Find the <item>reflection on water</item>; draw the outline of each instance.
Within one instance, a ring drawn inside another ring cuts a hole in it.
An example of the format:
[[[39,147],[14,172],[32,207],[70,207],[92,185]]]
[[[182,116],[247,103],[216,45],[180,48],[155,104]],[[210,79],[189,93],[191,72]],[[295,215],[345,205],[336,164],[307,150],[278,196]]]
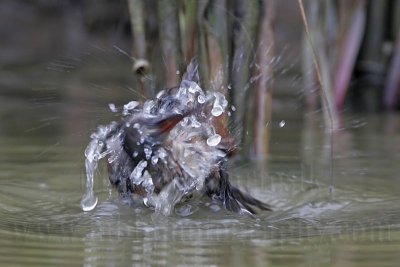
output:
[[[277,112],[272,123],[271,157],[267,164],[240,163],[230,167],[234,181],[274,207],[274,212],[261,213],[254,218],[242,216],[225,211],[207,199],[181,205],[171,217],[165,217],[135,203],[124,203],[109,186],[103,169],[94,186],[100,203],[92,212],[82,212],[79,203],[85,188],[84,161],[84,149],[96,125],[114,119],[106,104],[111,101],[117,105],[127,102],[130,93],[117,83],[104,87],[76,77],[62,81],[63,87],[75,88],[61,97],[53,85],[45,86],[41,83],[29,89],[26,97],[5,96],[0,99],[0,162],[0,263],[7,265],[48,265],[65,264],[90,266],[105,265],[109,266],[144,265],[176,265],[265,266],[269,265],[286,266],[295,264],[301,266],[396,266],[400,259],[399,203],[400,141],[400,116],[391,114],[385,115],[343,117],[343,130],[334,134],[334,192],[328,193],[329,143],[320,122],[320,114],[310,114],[303,118],[291,111]],[[74,91],[86,90],[81,98],[74,95]],[[109,93],[113,90],[121,90],[119,97]]]

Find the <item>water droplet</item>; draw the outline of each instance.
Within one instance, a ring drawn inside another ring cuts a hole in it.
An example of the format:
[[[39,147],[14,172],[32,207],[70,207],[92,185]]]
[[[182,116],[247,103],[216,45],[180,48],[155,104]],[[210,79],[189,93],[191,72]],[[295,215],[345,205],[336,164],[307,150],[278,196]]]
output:
[[[165,90],[162,90],[158,92],[156,96],[157,100],[158,99],[165,93]]]
[[[93,210],[96,206],[98,201],[98,198],[93,196],[94,195],[86,195],[82,198],[81,203],[81,207],[83,211],[89,211]]]
[[[143,105],[143,113],[151,114],[151,111],[155,104],[156,103],[152,100],[150,100],[146,101]]]
[[[199,122],[194,118],[192,120],[191,126],[195,128],[197,128],[201,127],[201,123]]]
[[[143,204],[148,207],[151,207],[152,206],[151,202],[148,197],[144,197],[146,198],[143,198]]]
[[[136,108],[139,104],[139,102],[135,101],[130,101],[130,102],[124,105],[123,108],[123,115],[128,115],[130,110],[132,110]]]
[[[153,156],[151,159],[152,164],[155,165],[156,165],[159,159],[158,156]]]
[[[236,111],[236,107],[233,105],[232,104],[231,109],[232,111]]]
[[[206,100],[204,96],[205,95],[199,95],[197,100],[199,101],[197,102],[201,104],[206,102],[204,101]]]
[[[152,194],[154,190],[154,185],[151,177],[148,171],[145,171],[142,178],[143,178],[143,182],[142,180],[141,184],[145,189],[147,193]]]
[[[144,150],[145,156],[146,154],[146,159],[150,159],[151,158],[152,150],[151,148],[147,147],[145,147]]]
[[[220,116],[223,112],[223,110],[222,106],[218,105],[217,105],[213,107],[211,111],[211,114],[216,117]]]
[[[164,159],[167,155],[166,151],[162,148],[161,147],[158,151],[158,157],[162,159]]]
[[[185,81],[185,85],[189,86],[188,87],[188,89],[189,93],[194,94],[197,92],[202,93],[203,93],[203,92],[197,83],[190,81]]]
[[[130,102],[124,105],[124,109],[131,110],[138,106],[139,104],[139,102],[135,101],[130,101]]]
[[[207,142],[208,146],[213,147],[218,145],[221,141],[221,136],[219,134],[215,134],[211,136],[207,139]]]
[[[176,74],[179,75],[180,73],[179,69],[178,71],[177,69]]]
[[[130,176],[131,181],[136,184],[140,184],[143,180],[143,172],[144,170],[147,166],[147,161],[141,160],[143,161],[140,161],[132,172]]]
[[[285,126],[286,123],[285,120],[283,120],[279,122],[279,127],[281,127],[281,128]]]
[[[110,110],[112,111],[110,112],[117,112],[118,110],[115,105],[116,104],[110,103],[108,105]]]

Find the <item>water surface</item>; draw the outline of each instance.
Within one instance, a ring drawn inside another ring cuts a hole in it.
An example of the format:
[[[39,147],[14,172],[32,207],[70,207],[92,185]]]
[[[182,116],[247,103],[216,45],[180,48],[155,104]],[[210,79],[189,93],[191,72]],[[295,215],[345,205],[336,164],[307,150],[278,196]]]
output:
[[[274,212],[264,212],[253,218],[227,212],[206,198],[179,206],[171,216],[165,217],[139,205],[122,201],[109,185],[103,166],[95,181],[95,191],[100,200],[98,205],[91,213],[80,210],[80,200],[85,190],[84,151],[91,133],[99,123],[107,123],[116,116],[108,111],[107,103],[113,102],[120,105],[130,100],[129,79],[121,80],[119,76],[105,77],[108,83],[96,81],[87,72],[84,77],[73,75],[50,80],[21,83],[18,94],[13,94],[9,88],[2,91],[0,110],[0,261],[3,265],[44,266],[65,265],[108,266],[152,265],[185,266],[189,265],[218,266],[398,266],[400,246],[399,176],[400,168],[400,116],[392,114],[378,115],[343,115],[343,129],[334,134],[334,160],[330,158],[329,141],[319,113],[304,116],[295,108],[275,111],[271,139],[271,157],[267,163],[234,163],[230,169],[232,181],[274,207]],[[334,190],[329,194],[329,168],[332,163],[334,168]]]

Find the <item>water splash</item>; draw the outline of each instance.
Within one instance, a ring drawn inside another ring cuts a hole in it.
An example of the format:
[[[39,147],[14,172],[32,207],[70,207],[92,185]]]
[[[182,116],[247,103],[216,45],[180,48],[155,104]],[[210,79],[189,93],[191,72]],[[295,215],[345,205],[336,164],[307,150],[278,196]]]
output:
[[[85,154],[86,160],[85,159],[86,177],[86,191],[81,201],[81,207],[83,211],[89,211],[93,210],[97,206],[98,198],[94,196],[93,185],[94,179],[94,175],[98,167],[98,163],[100,159],[104,158],[110,151],[104,151],[106,144],[104,141],[109,133],[115,130],[116,126],[114,122],[107,126],[99,126],[97,132],[93,133],[91,136],[92,139],[85,150]],[[109,142],[112,143],[113,139]]]
[[[179,179],[175,179],[170,183],[157,195],[152,198],[153,205],[156,211],[164,215],[170,215],[175,205],[179,203],[182,199],[188,192],[188,188],[183,181],[179,181]]]
[[[225,153],[216,147],[221,141],[222,137],[216,133],[212,121],[216,117],[221,116],[226,110],[228,103],[223,94],[216,92],[204,92],[196,82],[183,80],[177,90],[171,93],[164,91],[160,92],[155,100],[145,101],[142,105],[136,101],[132,101],[123,106],[122,113],[123,118],[120,124],[114,122],[109,125],[98,127],[97,131],[91,135],[92,139],[85,151],[86,161],[87,188],[80,205],[84,211],[89,211],[95,208],[98,200],[94,195],[93,188],[94,176],[101,158],[107,157],[108,162],[119,169],[123,169],[123,173],[118,171],[116,179],[125,179],[124,183],[143,188],[147,194],[143,198],[144,205],[154,207],[157,212],[167,215],[171,213],[177,203],[187,196],[202,194],[205,179],[209,176],[210,171],[215,164],[225,157]],[[150,140],[153,133],[143,121],[150,120],[171,116],[171,114],[188,114],[169,131],[164,144],[165,148],[158,143]],[[130,156],[136,160],[133,166],[121,166],[117,164],[126,164],[126,151],[124,147],[125,138],[127,129],[135,129],[135,139],[131,142],[136,145]],[[172,170],[179,168],[180,172],[164,175],[175,175],[172,177],[159,178],[165,174],[153,170],[159,170],[166,166]],[[155,184],[159,183],[158,179],[165,179],[169,182],[160,190],[155,193]],[[115,113],[116,107],[110,105],[110,109]]]
[[[94,195],[93,188],[94,173],[97,168],[98,162],[102,148],[103,148],[104,144],[99,142],[94,138],[89,144],[85,151],[86,160],[85,163],[87,178],[87,185],[86,192],[81,201],[81,206],[84,211],[89,211],[94,209],[97,204],[98,200]]]
[[[139,106],[139,102],[135,101],[130,101],[130,102],[124,105],[123,108],[123,115],[125,116],[130,114],[131,110],[132,110]]]
[[[131,181],[135,184],[140,185],[140,183],[142,183],[144,179],[143,176],[144,176],[143,173],[145,169],[147,166],[147,161],[142,160],[142,161],[139,162],[133,171],[130,176]]]

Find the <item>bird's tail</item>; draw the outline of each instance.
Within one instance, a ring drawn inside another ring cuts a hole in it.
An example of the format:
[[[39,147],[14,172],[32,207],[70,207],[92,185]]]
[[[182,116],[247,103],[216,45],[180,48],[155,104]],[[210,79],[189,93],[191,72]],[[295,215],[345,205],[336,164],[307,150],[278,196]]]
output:
[[[228,174],[224,169],[220,169],[217,174],[217,177],[213,176],[214,179],[208,179],[211,180],[218,180],[218,186],[209,186],[213,184],[213,183],[209,181],[207,183],[207,192],[209,195],[213,195],[217,196],[227,210],[239,213],[247,212],[252,214],[256,214],[260,210],[272,211],[271,206],[253,197],[247,193],[230,184]]]

